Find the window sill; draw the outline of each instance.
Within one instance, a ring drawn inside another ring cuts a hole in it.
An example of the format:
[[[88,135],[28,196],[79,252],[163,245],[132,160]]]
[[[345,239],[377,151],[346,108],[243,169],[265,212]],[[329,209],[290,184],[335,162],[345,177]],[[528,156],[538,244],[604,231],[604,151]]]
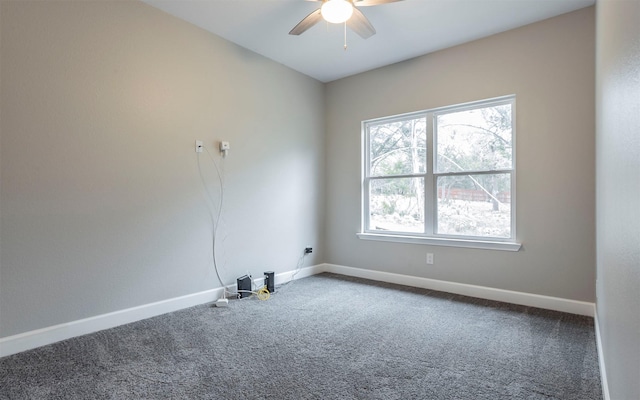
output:
[[[360,239],[367,240],[391,242],[419,244],[440,246],[481,249],[490,250],[510,251],[517,252],[522,247],[521,243],[510,242],[488,241],[461,239],[439,238],[430,237],[412,236],[390,235],[367,233],[356,233]]]

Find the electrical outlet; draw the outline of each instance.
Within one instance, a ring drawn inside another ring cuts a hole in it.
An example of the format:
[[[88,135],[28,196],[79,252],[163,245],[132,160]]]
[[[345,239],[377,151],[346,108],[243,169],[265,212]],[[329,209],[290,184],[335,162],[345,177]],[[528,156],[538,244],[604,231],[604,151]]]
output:
[[[221,141],[219,144],[219,149],[221,153],[222,157],[226,157],[230,148],[230,146],[229,142],[225,141]]]
[[[430,265],[434,264],[434,254],[432,253],[427,253],[426,258],[426,263]]]
[[[203,152],[203,141],[199,140],[196,140],[195,143],[195,151],[196,153],[200,153]]]
[[[307,246],[305,249],[305,254],[309,254],[313,252],[313,248],[311,246]]]

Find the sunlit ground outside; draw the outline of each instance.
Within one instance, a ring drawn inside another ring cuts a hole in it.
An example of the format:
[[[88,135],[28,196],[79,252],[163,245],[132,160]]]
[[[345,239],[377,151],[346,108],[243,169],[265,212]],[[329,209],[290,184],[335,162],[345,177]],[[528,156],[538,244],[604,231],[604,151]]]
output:
[[[511,212],[509,204],[502,203],[496,212],[491,201],[478,201],[443,199],[438,199],[437,226],[437,233],[445,235],[503,238],[509,238],[511,227]],[[418,207],[416,199],[407,196],[397,195],[372,195],[370,209],[370,230],[415,233],[424,233],[424,223],[421,214],[423,207]]]
[[[445,200],[439,198],[437,218],[438,216],[437,230],[437,234],[472,236],[502,238],[509,238],[511,225],[510,218],[511,213],[509,204],[501,204],[499,210],[495,211],[491,201]]]
[[[424,233],[424,223],[420,212],[423,208],[416,205],[417,201],[407,196],[388,195],[371,196],[370,217],[370,228],[373,230],[416,233]]]

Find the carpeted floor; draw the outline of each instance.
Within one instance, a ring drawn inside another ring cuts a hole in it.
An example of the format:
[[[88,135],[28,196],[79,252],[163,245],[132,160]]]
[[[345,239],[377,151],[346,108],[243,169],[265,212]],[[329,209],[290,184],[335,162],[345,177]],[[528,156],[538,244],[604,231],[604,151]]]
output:
[[[396,399],[602,399],[593,322],[591,318],[328,274],[322,274],[294,282],[281,288],[266,302],[254,298],[230,301],[228,309],[203,305],[58,343],[0,359],[0,399]]]

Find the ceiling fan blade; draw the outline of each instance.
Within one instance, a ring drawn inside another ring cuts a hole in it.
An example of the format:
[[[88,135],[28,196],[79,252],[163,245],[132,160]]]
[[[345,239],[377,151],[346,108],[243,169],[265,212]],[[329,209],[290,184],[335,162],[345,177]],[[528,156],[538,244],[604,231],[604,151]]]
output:
[[[353,4],[357,6],[372,6],[390,3],[397,2],[403,0],[353,0]]]
[[[376,33],[375,29],[361,11],[354,7],[352,16],[346,23],[348,27],[364,39],[368,38]]]
[[[322,19],[321,10],[317,9],[311,13],[297,24],[289,33],[291,35],[299,35],[301,34],[316,24]]]

